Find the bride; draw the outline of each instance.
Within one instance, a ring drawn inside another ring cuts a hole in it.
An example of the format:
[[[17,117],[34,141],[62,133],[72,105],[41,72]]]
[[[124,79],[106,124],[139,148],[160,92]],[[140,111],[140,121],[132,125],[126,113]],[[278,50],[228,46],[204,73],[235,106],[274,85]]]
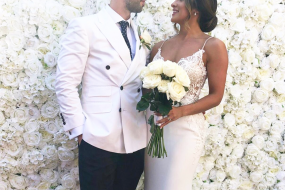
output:
[[[156,44],[152,50],[150,60],[156,60],[158,59],[174,61],[185,69],[191,80],[191,85],[189,90],[181,102],[182,107],[174,107],[167,116],[157,122],[164,128],[164,139],[168,157],[164,158],[155,158],[145,155],[145,190],[192,190],[192,180],[203,148],[206,128],[203,112],[218,105],[222,99],[225,85],[228,62],[227,51],[223,42],[216,38],[211,37],[204,33],[212,31],[216,27],[217,23],[216,11],[217,7],[217,0],[175,0],[172,4],[173,9],[172,22],[180,25],[180,30],[178,34],[170,39]],[[201,90],[205,82],[208,77],[209,91],[209,95],[201,99],[198,99]]]

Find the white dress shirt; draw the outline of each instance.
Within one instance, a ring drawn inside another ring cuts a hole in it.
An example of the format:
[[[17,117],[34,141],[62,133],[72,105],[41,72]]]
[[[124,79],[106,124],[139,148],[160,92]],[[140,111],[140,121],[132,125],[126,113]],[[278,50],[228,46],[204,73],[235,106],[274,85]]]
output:
[[[130,20],[131,18],[126,21],[129,23],[129,27],[127,27],[127,36],[130,43],[132,55],[132,58],[134,58],[136,53],[136,40],[134,32],[130,24],[131,24]],[[122,17],[109,6],[108,5],[106,9],[111,18],[114,22],[119,28],[121,31],[121,28],[119,22],[124,20]],[[79,126],[69,131],[70,135],[69,136],[70,139],[72,139],[82,134],[83,134],[83,126]],[[128,45],[126,44],[121,44],[124,45]]]

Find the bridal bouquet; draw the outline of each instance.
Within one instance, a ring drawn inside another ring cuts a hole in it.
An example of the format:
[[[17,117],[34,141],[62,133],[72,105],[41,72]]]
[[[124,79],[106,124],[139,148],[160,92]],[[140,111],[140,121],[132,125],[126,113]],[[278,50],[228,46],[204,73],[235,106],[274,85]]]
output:
[[[155,112],[159,112],[163,116],[167,116],[171,109],[173,105],[181,105],[180,101],[185,95],[188,90],[190,84],[190,80],[185,70],[180,66],[173,62],[169,61],[164,61],[160,59],[152,62],[147,65],[141,72],[140,76],[143,82],[143,88],[148,89],[152,89],[151,92],[144,94],[141,98],[137,105],[137,110],[142,111],[146,110],[150,105],[150,110]],[[157,126],[154,120],[154,115],[151,115],[148,120],[148,123],[151,127],[150,131],[152,135],[147,147],[148,154],[159,158],[167,156],[167,153],[164,144],[163,131],[163,127],[162,130],[158,124]]]

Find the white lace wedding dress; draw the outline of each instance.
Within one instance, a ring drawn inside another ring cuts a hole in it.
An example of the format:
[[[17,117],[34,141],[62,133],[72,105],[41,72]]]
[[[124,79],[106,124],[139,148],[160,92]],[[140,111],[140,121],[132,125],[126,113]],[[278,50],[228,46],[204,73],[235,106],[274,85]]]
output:
[[[192,180],[203,148],[206,131],[205,120],[203,114],[199,113],[194,115],[186,116],[172,122],[164,127],[164,138],[166,151],[168,156],[165,158],[153,158],[145,154],[145,190],[192,190]],[[189,90],[185,96],[181,101],[182,105],[187,105],[195,102],[198,100],[200,92],[204,84],[207,77],[207,72],[202,59],[205,44],[211,37],[204,42],[203,48],[187,58],[182,58],[177,64],[183,67],[187,73],[191,81],[191,85]],[[165,60],[161,55],[161,46],[154,58],[154,60],[160,59]]]

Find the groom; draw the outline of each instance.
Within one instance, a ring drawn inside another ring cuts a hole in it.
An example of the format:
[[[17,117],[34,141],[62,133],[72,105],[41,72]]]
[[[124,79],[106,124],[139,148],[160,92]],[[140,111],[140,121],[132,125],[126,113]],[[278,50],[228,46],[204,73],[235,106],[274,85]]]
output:
[[[71,20],[61,43],[62,47],[58,61],[56,85],[56,92],[60,108],[65,131],[69,132],[71,138],[78,137],[79,147],[79,173],[81,190],[134,190],[143,171],[144,163],[144,149],[147,143],[146,130],[147,130],[145,116],[136,110],[136,105],[141,96],[141,81],[139,77],[140,71],[145,66],[148,49],[140,45],[140,40],[137,29],[130,17],[130,12],[141,12],[146,0],[111,0],[110,5],[97,14]],[[79,99],[77,86],[82,83],[82,94]]]

